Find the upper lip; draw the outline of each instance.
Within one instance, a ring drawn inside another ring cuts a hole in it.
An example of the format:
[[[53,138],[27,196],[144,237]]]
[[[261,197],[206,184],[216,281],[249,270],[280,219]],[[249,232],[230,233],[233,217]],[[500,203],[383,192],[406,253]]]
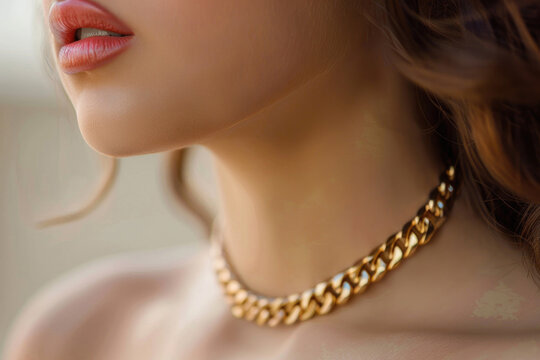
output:
[[[88,0],[60,0],[54,2],[49,11],[49,22],[50,28],[57,42],[62,46],[75,41],[75,34],[77,29],[82,28],[93,28],[100,29],[117,33],[124,35],[133,35],[131,29],[112,14],[101,6]]]

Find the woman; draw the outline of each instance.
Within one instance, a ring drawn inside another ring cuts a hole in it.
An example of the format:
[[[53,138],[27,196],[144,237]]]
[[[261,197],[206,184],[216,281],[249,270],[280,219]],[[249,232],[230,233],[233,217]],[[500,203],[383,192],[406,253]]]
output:
[[[51,42],[62,83],[75,109],[81,132],[88,145],[111,158],[182,149],[195,144],[206,147],[214,157],[221,197],[208,248],[193,256],[126,256],[96,263],[61,280],[36,297],[19,318],[10,338],[7,359],[419,359],[537,359],[540,352],[540,299],[536,282],[540,275],[539,202],[540,2],[518,1],[337,0],[131,1],[43,0],[51,31]]]

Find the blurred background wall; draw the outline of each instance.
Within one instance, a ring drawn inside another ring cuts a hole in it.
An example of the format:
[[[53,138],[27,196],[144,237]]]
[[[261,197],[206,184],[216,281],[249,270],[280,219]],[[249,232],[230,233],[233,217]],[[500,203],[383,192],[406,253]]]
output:
[[[102,171],[100,155],[94,152],[84,141],[79,131],[72,107],[47,71],[43,56],[44,40],[40,0],[0,0],[0,353],[13,320],[30,297],[61,274],[90,261],[110,254],[170,247],[188,252],[194,251],[206,240],[200,227],[183,208],[175,206],[165,187],[162,175],[164,166],[163,154],[152,154],[120,159],[118,175],[111,191],[95,210],[82,219],[44,229],[34,227],[35,222],[53,215],[77,209],[93,196]],[[190,180],[205,194],[206,204],[215,211],[217,194],[210,156],[204,148],[197,147],[189,163]]]

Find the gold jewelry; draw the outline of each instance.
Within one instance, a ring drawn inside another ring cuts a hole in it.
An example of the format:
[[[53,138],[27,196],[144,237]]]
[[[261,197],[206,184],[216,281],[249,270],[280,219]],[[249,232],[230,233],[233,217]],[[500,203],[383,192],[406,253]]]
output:
[[[290,325],[300,321],[305,321],[317,315],[327,314],[337,305],[345,304],[354,295],[363,293],[371,283],[377,282],[390,270],[394,269],[406,258],[412,255],[419,246],[427,244],[444,221],[452,206],[456,190],[455,171],[452,165],[440,175],[440,184],[431,191],[427,203],[418,210],[417,215],[403,226],[402,230],[389,237],[386,242],[373,249],[371,253],[336,275],[303,292],[283,297],[269,297],[256,294],[245,288],[232,272],[227,262],[223,242],[222,232],[217,220],[213,222],[211,238],[211,252],[214,268],[226,298],[231,307],[232,314],[236,317],[256,322],[260,326],[267,325],[272,327],[281,324]]]

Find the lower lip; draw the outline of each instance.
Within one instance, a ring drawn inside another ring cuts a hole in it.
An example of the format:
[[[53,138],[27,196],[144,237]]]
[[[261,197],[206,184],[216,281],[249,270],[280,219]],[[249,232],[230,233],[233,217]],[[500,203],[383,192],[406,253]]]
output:
[[[115,36],[94,36],[70,43],[61,47],[58,56],[59,60],[59,64],[63,71],[68,74],[75,74],[80,72],[92,70],[105,64],[117,56],[128,48],[132,40],[133,36],[114,37]]]

